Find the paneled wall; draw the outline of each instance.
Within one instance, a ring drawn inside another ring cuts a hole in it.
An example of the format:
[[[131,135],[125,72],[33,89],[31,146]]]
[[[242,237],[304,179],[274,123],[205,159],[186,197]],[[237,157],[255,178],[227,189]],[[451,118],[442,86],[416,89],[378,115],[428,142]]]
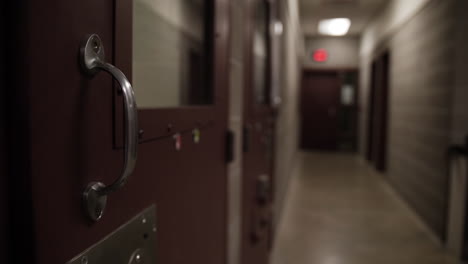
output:
[[[389,110],[387,168],[385,175],[389,182],[439,238],[443,238],[445,231],[448,180],[446,154],[450,139],[450,126],[455,66],[455,51],[454,0],[432,0],[416,8],[412,6],[414,14],[406,14],[406,20],[401,20],[401,17],[392,17],[396,11],[405,9],[404,2],[394,1],[365,32],[361,52],[361,86],[363,90],[361,103],[365,101],[361,118],[361,153],[365,153],[367,138],[366,132],[367,122],[367,104],[370,76],[370,63],[379,53],[386,50],[390,52],[390,69]],[[388,34],[376,36],[375,27],[387,30]],[[395,9],[395,3],[400,7]]]
[[[388,0],[388,4],[385,8],[385,11],[378,14],[374,20],[368,25],[362,38],[361,54],[370,54],[382,40],[400,30],[407,22],[409,20],[430,2],[432,0]]]
[[[360,37],[308,37],[306,40],[306,54],[304,62],[304,67],[315,68],[334,68],[332,69],[341,68],[358,68],[359,64],[359,59]],[[325,62],[315,62],[313,59],[313,52],[319,49],[326,49],[328,53],[328,60]]]
[[[281,17],[284,27],[282,42],[281,61],[280,65],[283,65],[281,69],[281,103],[278,113],[275,147],[276,147],[275,168],[275,198],[274,213],[275,217],[274,222],[275,227],[279,223],[291,173],[293,169],[298,147],[299,110],[298,105],[300,79],[302,67],[302,59],[305,52],[304,41],[300,27],[298,5],[297,0],[285,0],[281,2]]]
[[[455,47],[456,53],[455,60],[455,70],[453,100],[451,134],[451,142],[453,143],[460,144],[465,143],[468,135],[468,47],[468,31],[466,27],[468,24],[468,17],[466,14],[466,10],[468,10],[468,1],[459,0],[456,4],[456,31],[455,35],[456,41]]]

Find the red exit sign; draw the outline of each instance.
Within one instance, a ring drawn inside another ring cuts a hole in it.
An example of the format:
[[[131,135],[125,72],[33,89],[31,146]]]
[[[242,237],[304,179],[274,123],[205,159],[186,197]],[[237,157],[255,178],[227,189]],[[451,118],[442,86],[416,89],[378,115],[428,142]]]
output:
[[[318,49],[313,52],[313,60],[316,62],[326,62],[328,59],[328,51],[325,49]]]

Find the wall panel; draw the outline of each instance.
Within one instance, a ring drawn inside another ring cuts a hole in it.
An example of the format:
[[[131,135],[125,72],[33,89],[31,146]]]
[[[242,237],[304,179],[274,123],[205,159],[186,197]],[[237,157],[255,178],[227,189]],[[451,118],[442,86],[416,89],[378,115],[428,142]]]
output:
[[[389,50],[391,65],[390,70],[389,129],[387,169],[385,176],[390,183],[402,196],[405,200],[434,232],[440,238],[444,238],[446,217],[448,183],[447,164],[445,155],[450,141],[451,114],[455,67],[454,61],[455,55],[455,0],[432,0],[414,12],[413,16],[408,16],[408,21],[400,22],[400,27],[393,27],[391,32],[377,39],[372,39],[376,25],[382,28],[389,28],[393,25],[385,25],[381,23],[395,23],[377,18],[364,34],[364,41],[376,43],[371,50],[365,50],[366,44],[361,51],[361,86],[363,90],[364,112],[361,120],[365,119],[368,110],[367,99],[370,87],[370,62],[380,51]],[[361,153],[365,150],[367,139],[365,134],[367,122],[363,120],[361,124]],[[379,18],[390,17],[386,12],[393,12],[389,9]]]

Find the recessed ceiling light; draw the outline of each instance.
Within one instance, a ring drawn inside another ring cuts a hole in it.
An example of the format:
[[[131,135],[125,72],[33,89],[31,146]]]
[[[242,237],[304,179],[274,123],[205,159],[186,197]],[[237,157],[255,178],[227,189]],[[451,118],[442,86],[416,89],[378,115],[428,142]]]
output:
[[[342,36],[347,34],[349,30],[351,23],[350,19],[346,18],[334,18],[332,19],[325,19],[320,21],[319,24],[319,32],[324,35],[338,36]]]
[[[278,35],[282,35],[283,31],[283,25],[281,21],[275,21],[273,24],[273,30],[274,34]]]

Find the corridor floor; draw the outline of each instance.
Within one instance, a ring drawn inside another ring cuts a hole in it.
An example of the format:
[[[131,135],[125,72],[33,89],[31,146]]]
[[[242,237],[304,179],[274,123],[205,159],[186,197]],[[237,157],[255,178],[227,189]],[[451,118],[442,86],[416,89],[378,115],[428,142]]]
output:
[[[299,163],[291,181],[272,257],[272,264],[447,264],[456,263],[433,238],[430,234],[383,180],[381,176],[368,167],[365,162],[350,154],[301,153]]]

